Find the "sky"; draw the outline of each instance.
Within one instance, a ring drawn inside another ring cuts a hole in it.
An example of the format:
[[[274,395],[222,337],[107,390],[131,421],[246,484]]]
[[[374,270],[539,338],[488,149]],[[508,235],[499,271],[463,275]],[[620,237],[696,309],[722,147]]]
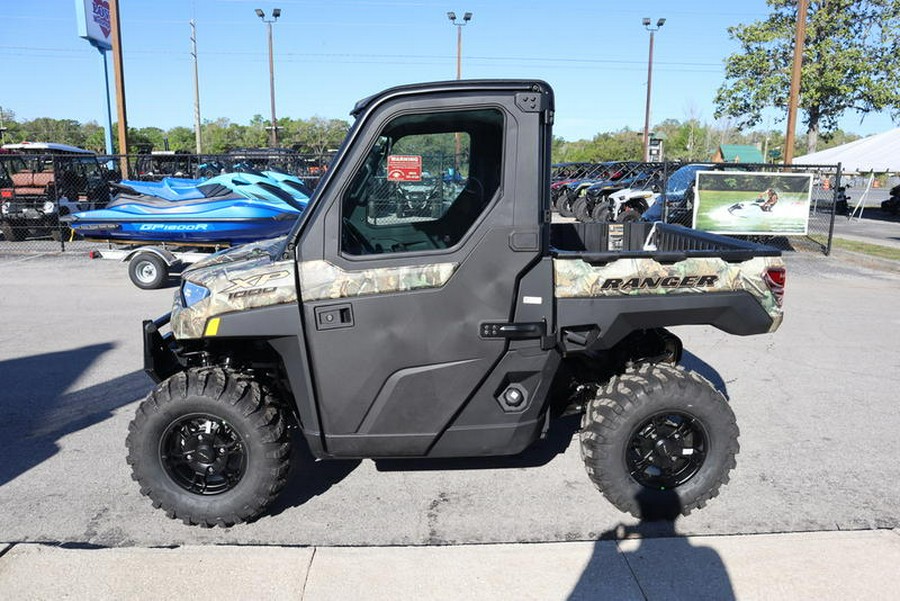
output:
[[[599,132],[643,128],[649,35],[640,23],[643,17],[667,19],[655,38],[651,121],[695,118],[713,122],[715,92],[724,79],[724,59],[739,48],[727,35],[727,27],[766,17],[765,0],[716,1],[702,0],[639,0],[627,2],[556,0],[552,2],[498,0],[120,0],[128,126],[193,126],[194,97],[189,20],[196,20],[202,119],[247,123],[254,114],[270,115],[266,27],[254,13],[254,8],[283,10],[274,28],[277,116],[305,119],[314,116],[348,119],[355,101],[388,87],[407,83],[453,79],[456,75],[456,30],[445,13],[472,11],[474,19],[462,30],[462,78],[537,78],[550,82],[556,93],[555,135],[571,140],[590,138]],[[0,56],[3,66],[0,107],[14,112],[18,121],[46,117],[105,122],[101,55],[77,35],[75,0],[0,0]],[[866,135],[896,127],[888,114],[848,115],[840,123],[844,130]],[[783,129],[775,114],[761,126]]]

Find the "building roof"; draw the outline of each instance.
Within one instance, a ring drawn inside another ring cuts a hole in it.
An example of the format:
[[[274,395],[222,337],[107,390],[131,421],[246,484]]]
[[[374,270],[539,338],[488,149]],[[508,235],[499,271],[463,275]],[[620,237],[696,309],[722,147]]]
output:
[[[867,173],[871,171],[895,173],[900,171],[900,127],[891,130],[867,137],[832,148],[795,158],[793,164],[830,165],[841,163],[843,172]]]
[[[18,151],[24,153],[32,152],[37,153],[51,153],[56,152],[78,154],[87,154],[94,155],[95,153],[91,151],[63,144],[35,142],[24,142],[20,143],[3,144],[2,149],[10,151]]]
[[[765,162],[764,158],[760,150],[755,145],[720,145],[719,148],[724,162],[755,163],[761,163]]]

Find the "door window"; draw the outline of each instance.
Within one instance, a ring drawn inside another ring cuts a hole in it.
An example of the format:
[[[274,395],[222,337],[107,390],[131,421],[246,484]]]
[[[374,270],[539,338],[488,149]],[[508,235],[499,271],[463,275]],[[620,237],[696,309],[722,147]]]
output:
[[[385,126],[342,198],[342,222],[341,251],[351,256],[422,251],[450,248],[458,244],[486,209],[499,189],[502,160],[503,114],[497,109],[478,110],[406,115],[395,118]]]

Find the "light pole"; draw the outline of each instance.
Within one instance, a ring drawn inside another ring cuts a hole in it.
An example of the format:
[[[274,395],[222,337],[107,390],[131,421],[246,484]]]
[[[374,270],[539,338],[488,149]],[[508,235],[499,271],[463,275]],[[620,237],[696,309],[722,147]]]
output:
[[[643,141],[643,159],[645,163],[649,161],[650,116],[652,77],[653,56],[654,42],[654,34],[665,24],[666,18],[659,18],[655,27],[651,27],[651,18],[643,18],[642,23],[646,29],[650,32],[648,65],[647,87]]]
[[[447,17],[453,25],[457,27],[457,74],[456,78],[457,80],[461,79],[461,53],[462,37],[461,30],[463,26],[467,25],[472,18],[473,14],[469,12],[464,13],[462,22],[457,22],[457,17],[455,12],[448,12]]]
[[[461,56],[462,36],[461,32],[462,28],[469,23],[473,15],[470,11],[464,13],[462,22],[457,22],[457,17],[455,12],[449,11],[447,16],[452,25],[456,26],[457,30],[457,72],[456,79],[461,80]],[[455,133],[455,159],[454,161],[455,173],[458,175],[461,149],[461,141],[459,133]]]
[[[277,126],[275,102],[274,65],[273,54],[273,48],[272,25],[281,16],[281,8],[274,8],[272,11],[272,19],[267,19],[264,11],[258,8],[254,10],[256,14],[267,26],[268,40],[268,48],[270,87],[271,114],[270,141],[272,148],[277,147]]]

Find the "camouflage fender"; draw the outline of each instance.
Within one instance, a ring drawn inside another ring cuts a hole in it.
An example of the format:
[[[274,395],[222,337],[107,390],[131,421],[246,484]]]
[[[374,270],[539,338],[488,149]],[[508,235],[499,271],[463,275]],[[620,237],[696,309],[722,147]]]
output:
[[[180,292],[176,294],[171,321],[172,331],[178,339],[203,337],[209,319],[229,313],[263,307],[297,302],[294,260],[273,262],[265,255],[252,260],[239,263],[227,262],[207,264],[204,269],[194,269],[187,275],[186,280],[206,287],[210,292],[209,296],[188,308],[183,306]]]
[[[303,301],[309,301],[344,298],[422,289],[439,288],[445,285],[457,268],[456,263],[440,263],[412,266],[387,267],[357,271],[346,271],[328,261],[315,260],[303,262],[299,265],[300,286]]]
[[[774,331],[779,327],[783,317],[783,311],[774,294],[765,281],[767,271],[772,268],[783,268],[783,261],[777,257],[757,257],[741,263],[730,263],[718,258],[692,258],[672,264],[662,264],[650,258],[632,259],[623,258],[608,264],[595,266],[580,259],[554,259],[555,294],[557,298],[582,298],[635,295],[689,294],[734,291],[747,291],[757,299],[773,321],[770,331]]]

